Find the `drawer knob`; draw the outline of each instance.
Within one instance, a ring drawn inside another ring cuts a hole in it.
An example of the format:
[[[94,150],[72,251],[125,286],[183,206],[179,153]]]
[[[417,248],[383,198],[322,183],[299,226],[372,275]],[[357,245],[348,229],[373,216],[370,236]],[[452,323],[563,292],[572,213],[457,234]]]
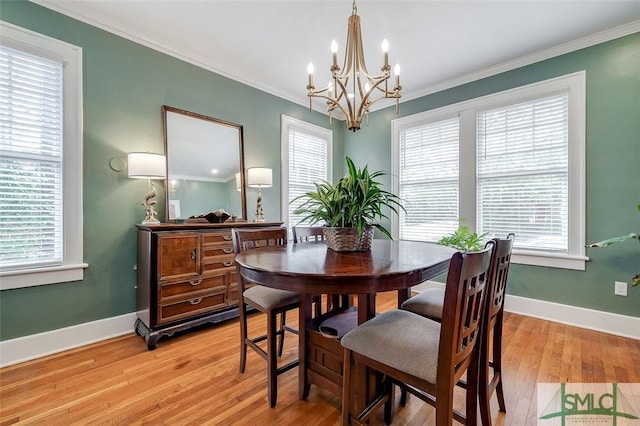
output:
[[[232,266],[233,265],[233,261],[224,261],[223,264],[228,267],[228,266]]]
[[[224,234],[223,239],[227,241],[231,241],[232,239],[231,235],[225,235]]]
[[[196,298],[198,299],[193,299],[189,301],[191,305],[195,305],[199,304],[202,300],[202,298]]]
[[[223,251],[224,253],[229,254],[233,252],[233,248],[224,248]]]
[[[195,286],[199,285],[202,281],[202,279],[199,279],[195,280],[190,280],[189,282],[191,286]]]
[[[196,258],[197,248],[194,248],[191,253],[191,258],[192,260],[196,260]]]

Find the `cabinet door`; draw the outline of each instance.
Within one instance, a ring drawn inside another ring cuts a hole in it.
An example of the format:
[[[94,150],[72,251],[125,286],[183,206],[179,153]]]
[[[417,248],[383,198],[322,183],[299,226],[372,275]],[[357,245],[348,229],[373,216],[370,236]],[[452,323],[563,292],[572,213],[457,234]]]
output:
[[[165,281],[191,277],[199,275],[200,268],[199,237],[197,233],[163,233],[158,235],[158,281]]]

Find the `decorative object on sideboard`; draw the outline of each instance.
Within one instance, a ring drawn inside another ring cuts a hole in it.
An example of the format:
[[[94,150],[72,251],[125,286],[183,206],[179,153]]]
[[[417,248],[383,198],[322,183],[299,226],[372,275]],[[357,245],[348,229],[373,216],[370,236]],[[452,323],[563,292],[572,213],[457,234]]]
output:
[[[263,213],[261,189],[272,187],[272,169],[260,167],[256,167],[247,169],[247,185],[251,188],[258,188],[258,193],[255,217],[254,222],[264,222],[264,217]]]
[[[404,209],[398,196],[383,189],[381,183],[375,179],[389,174],[383,170],[370,173],[367,166],[358,169],[350,158],[346,157],[348,173],[333,184],[329,182],[315,183],[316,190],[304,194],[291,200],[292,204],[302,200],[293,213],[297,215],[304,215],[300,222],[308,221],[311,225],[320,222],[324,224],[324,234],[329,248],[335,251],[370,251],[373,228],[377,228],[386,236],[391,239],[391,234],[386,228],[376,221],[383,218],[389,219],[382,208],[386,208],[398,215],[398,209]]]
[[[361,33],[360,18],[357,14],[357,8],[354,0],[352,7],[352,14],[348,20],[348,28],[344,64],[342,70],[337,63],[337,56],[338,46],[336,41],[332,40],[331,47],[333,59],[331,69],[331,80],[326,88],[316,89],[313,80],[314,67],[310,62],[308,66],[308,76],[309,80],[307,86],[310,110],[312,107],[312,97],[326,98],[330,124],[333,110],[341,111],[347,121],[349,130],[354,132],[360,129],[363,115],[369,113],[371,105],[379,100],[392,98],[396,100],[396,115],[399,110],[399,99],[401,95],[401,87],[399,83],[400,65],[396,64],[394,68],[395,80],[393,88],[389,91],[390,66],[388,60],[389,45],[386,39],[382,41],[383,63],[381,69],[382,73],[376,76],[369,74],[366,68]],[[377,93],[378,97],[374,97]]]
[[[220,209],[206,213],[192,216],[188,218],[188,222],[195,223],[201,222],[202,223],[223,223],[227,221],[232,216],[223,209]]]
[[[156,189],[151,180],[154,179],[162,180],[166,178],[166,159],[165,155],[146,152],[132,152],[128,154],[128,178],[138,178],[147,179],[148,183],[148,192],[141,204],[144,208],[145,214],[142,224],[159,224],[160,222],[157,218],[157,213],[154,206],[157,202],[155,198],[157,194]]]

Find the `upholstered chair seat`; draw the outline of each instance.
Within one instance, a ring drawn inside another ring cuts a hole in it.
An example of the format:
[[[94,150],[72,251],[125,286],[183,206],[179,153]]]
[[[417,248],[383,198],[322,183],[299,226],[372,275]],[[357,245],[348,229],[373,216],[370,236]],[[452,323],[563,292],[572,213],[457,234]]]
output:
[[[248,303],[253,306],[259,307],[261,311],[265,311],[297,303],[299,302],[299,298],[298,293],[261,286],[255,286],[245,290],[243,294],[246,303]]]
[[[375,317],[349,332],[342,338],[341,343],[344,347],[398,370],[432,383],[436,382],[440,333],[441,324],[407,311],[394,310]],[[370,343],[376,341],[375,346]]]
[[[411,298],[405,301],[401,306],[402,309],[406,310],[431,319],[441,320],[445,293],[444,289],[434,288],[426,290]]]

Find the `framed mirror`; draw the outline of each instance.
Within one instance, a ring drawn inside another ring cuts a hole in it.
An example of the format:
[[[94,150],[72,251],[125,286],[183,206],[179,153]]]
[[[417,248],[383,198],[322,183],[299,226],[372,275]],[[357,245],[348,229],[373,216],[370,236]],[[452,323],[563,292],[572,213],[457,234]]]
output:
[[[243,140],[243,126],[233,123],[165,105],[162,107],[165,148],[167,163],[167,180],[165,185],[166,213],[166,222],[196,217],[222,209],[230,216],[234,216],[238,219],[246,219],[246,209]]]

